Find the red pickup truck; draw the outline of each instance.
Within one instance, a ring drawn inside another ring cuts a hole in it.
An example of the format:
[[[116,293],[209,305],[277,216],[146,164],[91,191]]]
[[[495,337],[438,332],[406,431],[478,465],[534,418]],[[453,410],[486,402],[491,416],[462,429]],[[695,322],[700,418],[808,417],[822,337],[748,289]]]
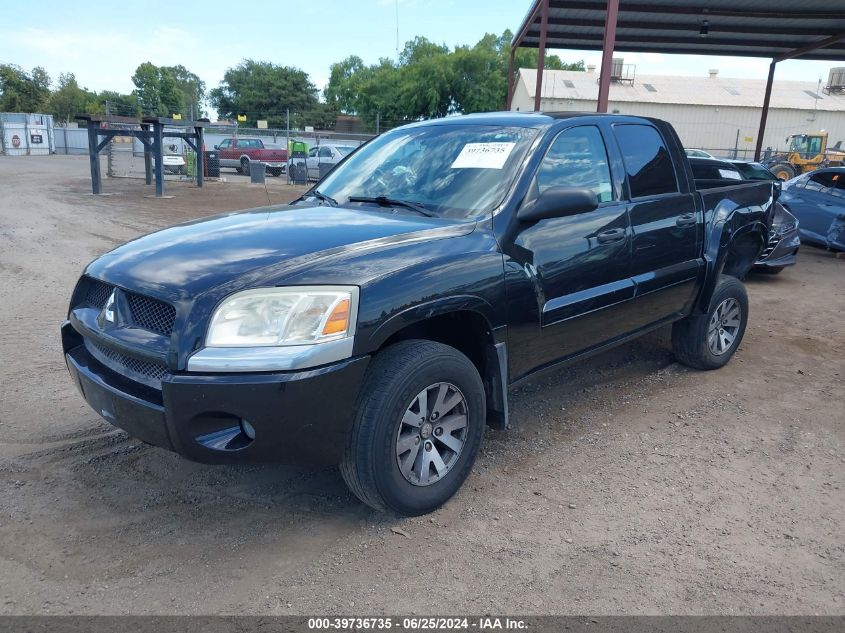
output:
[[[232,167],[239,173],[249,173],[251,162],[257,162],[265,165],[267,172],[275,176],[279,176],[286,171],[288,156],[287,150],[281,146],[275,146],[265,143],[262,139],[254,137],[234,137],[225,139],[215,147],[219,152],[221,167]]]

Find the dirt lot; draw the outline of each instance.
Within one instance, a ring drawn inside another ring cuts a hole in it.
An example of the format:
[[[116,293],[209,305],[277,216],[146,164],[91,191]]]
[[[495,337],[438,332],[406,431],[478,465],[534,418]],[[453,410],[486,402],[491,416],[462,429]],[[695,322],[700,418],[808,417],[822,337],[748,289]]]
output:
[[[268,203],[263,186],[210,183],[202,192],[182,183],[168,183],[169,200],[145,199],[143,184],[126,180],[106,180],[107,197],[89,196],[87,157],[0,158],[0,481],[0,613],[442,613],[457,612],[650,614],[747,613],[776,614],[845,614],[845,409],[845,262],[819,249],[803,248],[798,266],[779,275],[749,279],[752,313],[744,343],[731,365],[710,374],[692,371],[673,362],[665,331],[518,390],[510,401],[514,431],[487,433],[482,455],[464,489],[446,506],[431,516],[404,520],[373,513],[348,494],[336,469],[313,471],[284,466],[218,467],[199,465],[139,443],[109,426],[84,404],[66,375],[57,334],[73,284],[87,260],[139,234],[205,214]],[[268,192],[273,203],[295,197],[294,190],[271,178]]]

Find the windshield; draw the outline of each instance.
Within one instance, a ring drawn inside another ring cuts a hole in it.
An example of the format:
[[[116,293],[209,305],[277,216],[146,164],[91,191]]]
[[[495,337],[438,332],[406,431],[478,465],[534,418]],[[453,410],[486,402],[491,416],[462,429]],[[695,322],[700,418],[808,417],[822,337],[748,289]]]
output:
[[[343,156],[345,156],[350,153],[356,148],[352,146],[335,146],[335,149]]]
[[[501,202],[515,174],[515,165],[519,164],[537,130],[528,128],[456,124],[451,126],[442,124],[397,129],[373,140],[332,171],[319,185],[319,191],[342,204],[347,203],[350,197],[383,197],[419,204],[438,216],[469,217],[488,213]]]

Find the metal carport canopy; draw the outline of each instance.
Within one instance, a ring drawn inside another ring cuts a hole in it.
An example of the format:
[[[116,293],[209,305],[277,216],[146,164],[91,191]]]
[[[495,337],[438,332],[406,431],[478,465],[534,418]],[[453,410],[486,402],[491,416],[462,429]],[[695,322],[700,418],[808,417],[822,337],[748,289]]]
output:
[[[614,51],[752,57],[770,58],[771,62],[756,153],[759,158],[776,62],[788,59],[845,61],[845,8],[839,0],[663,0],[534,0],[512,43],[508,90],[508,108],[513,96],[513,61],[516,47],[539,47],[535,110],[539,110],[546,48],[602,51],[598,112],[607,111],[612,57]]]

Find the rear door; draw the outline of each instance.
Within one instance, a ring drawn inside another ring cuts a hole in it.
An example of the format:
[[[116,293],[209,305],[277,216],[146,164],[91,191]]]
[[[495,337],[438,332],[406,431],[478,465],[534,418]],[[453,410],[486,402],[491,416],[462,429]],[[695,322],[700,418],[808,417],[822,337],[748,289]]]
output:
[[[682,314],[694,298],[697,285],[696,281],[703,264],[702,257],[703,219],[696,198],[684,173],[677,173],[669,148],[674,139],[666,139],[655,126],[645,123],[619,123],[611,126],[621,153],[626,174],[626,190],[632,233],[631,277],[636,286],[634,308],[631,315],[631,330]]]

